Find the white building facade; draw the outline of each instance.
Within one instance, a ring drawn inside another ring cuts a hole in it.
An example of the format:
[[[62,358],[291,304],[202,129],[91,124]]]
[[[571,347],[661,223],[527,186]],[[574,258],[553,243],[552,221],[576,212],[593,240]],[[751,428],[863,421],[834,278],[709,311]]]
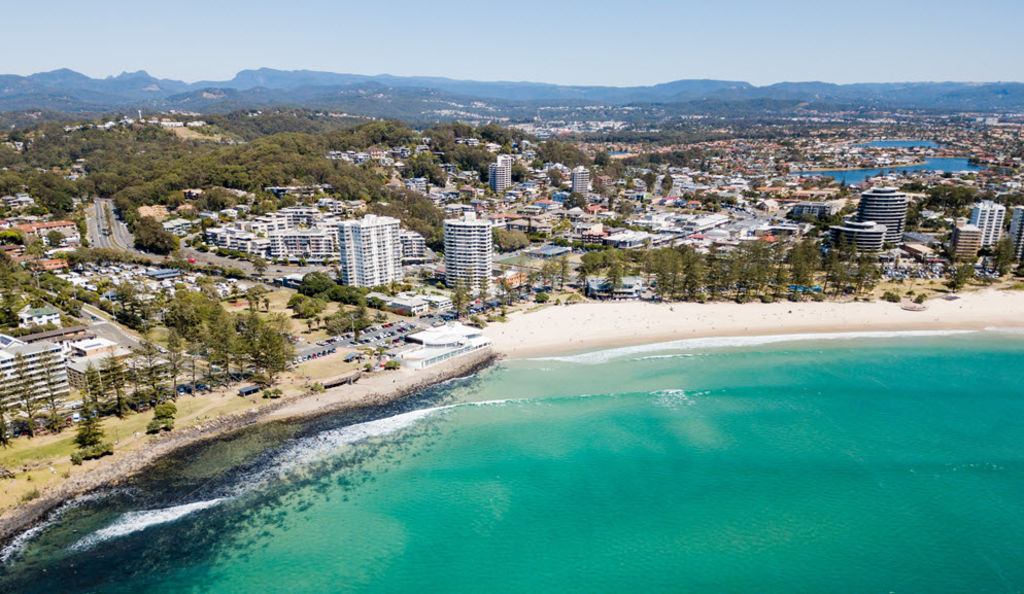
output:
[[[590,191],[590,172],[584,166],[578,166],[572,170],[571,179],[571,192],[577,193],[585,195]]]
[[[490,221],[478,219],[474,213],[466,213],[461,219],[448,219],[444,221],[445,268],[445,283],[451,288],[463,283],[472,290],[479,288],[489,289],[491,272],[493,267],[493,252],[492,227]]]
[[[398,220],[391,217],[372,215],[367,215],[361,219],[340,222],[337,227],[337,238],[341,267],[342,284],[363,287],[372,287],[384,285],[402,279],[400,229]]]
[[[978,227],[981,231],[981,247],[987,247],[996,244],[1000,239],[1007,209],[1003,205],[987,200],[973,204],[970,217],[970,224]]]
[[[491,189],[496,193],[501,193],[506,189],[512,185],[511,176],[511,170],[513,162],[513,158],[509,155],[498,155],[496,162],[491,164],[488,169],[488,178]]]

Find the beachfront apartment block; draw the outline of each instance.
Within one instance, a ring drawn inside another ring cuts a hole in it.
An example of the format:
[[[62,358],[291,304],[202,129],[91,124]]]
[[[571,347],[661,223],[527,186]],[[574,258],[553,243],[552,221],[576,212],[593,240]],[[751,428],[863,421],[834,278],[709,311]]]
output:
[[[445,281],[448,288],[463,284],[473,290],[478,289],[489,290],[493,261],[492,226],[489,220],[479,219],[471,212],[458,219],[448,219],[444,221],[445,271]]]
[[[975,224],[963,224],[954,227],[952,237],[952,252],[955,259],[960,260],[973,260],[977,258],[978,252],[982,246],[983,230]]]
[[[1024,258],[1024,206],[1015,206],[1012,211],[1010,231],[1010,237],[1013,247],[1015,258],[1019,260]]]
[[[578,166],[572,170],[571,177],[571,192],[586,195],[590,190],[590,174],[589,170],[582,166]]]
[[[980,247],[988,247],[994,245],[1000,239],[1005,218],[1006,210],[1005,206],[989,200],[984,200],[973,205],[969,220],[970,224],[975,226],[981,231]]]
[[[510,155],[499,155],[494,163],[490,164],[488,168],[488,178],[491,189],[497,194],[499,194],[512,185],[511,176],[511,170],[514,158]]]
[[[897,245],[901,242],[905,226],[908,206],[908,196],[894,187],[876,187],[861,194],[856,221],[859,223],[874,222],[884,227],[884,242]]]
[[[402,254],[399,220],[394,218],[369,214],[361,219],[344,221],[337,225],[337,240],[340,257],[342,284],[361,287],[371,287],[384,285],[402,278],[401,260]]]
[[[844,224],[830,227],[831,247],[837,247],[842,244],[851,245],[858,251],[865,252],[876,252],[882,250],[887,240],[887,226],[872,222],[848,221]]]
[[[42,341],[27,343],[16,338],[0,334],[0,397],[8,408],[26,398],[37,400],[53,395],[59,403],[64,401],[69,393],[68,377],[65,367],[65,355],[61,346],[50,342]]]

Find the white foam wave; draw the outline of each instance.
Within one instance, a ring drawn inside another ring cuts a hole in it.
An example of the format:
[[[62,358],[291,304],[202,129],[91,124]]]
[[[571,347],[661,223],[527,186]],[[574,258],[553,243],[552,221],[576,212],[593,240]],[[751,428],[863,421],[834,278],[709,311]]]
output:
[[[532,360],[556,361],[581,364],[601,364],[618,358],[645,353],[673,350],[688,350],[730,348],[740,348],[787,342],[822,340],[844,340],[868,338],[893,338],[936,337],[971,333],[976,332],[969,330],[926,330],[922,331],[876,331],[824,333],[790,334],[754,336],[714,337],[685,339],[673,341],[608,349],[568,356],[536,358]]]
[[[516,398],[488,401],[460,403],[412,411],[326,431],[298,440],[272,457],[264,469],[255,474],[246,477],[228,494],[222,497],[158,509],[128,512],[109,525],[90,534],[71,545],[72,550],[86,550],[104,541],[134,533],[156,525],[175,521],[195,512],[214,507],[260,487],[273,479],[289,474],[301,467],[325,458],[346,446],[373,438],[390,435],[409,427],[438,412],[465,406],[494,406],[516,401]],[[34,534],[25,536],[27,542]]]
[[[118,520],[102,529],[98,530],[74,543],[70,548],[74,550],[86,550],[104,541],[134,533],[156,525],[172,522],[195,512],[217,506],[226,498],[217,498],[212,500],[200,501],[159,509],[130,512],[123,514]]]

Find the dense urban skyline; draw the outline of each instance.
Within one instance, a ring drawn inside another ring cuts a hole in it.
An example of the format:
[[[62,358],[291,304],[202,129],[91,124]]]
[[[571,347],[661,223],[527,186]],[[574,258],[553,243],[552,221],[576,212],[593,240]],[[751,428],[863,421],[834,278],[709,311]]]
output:
[[[565,3],[554,5],[529,0],[514,6],[455,1],[440,7],[399,0],[388,13],[397,17],[383,20],[376,6],[339,4],[313,0],[280,5],[226,2],[214,5],[187,0],[175,11],[117,0],[98,6],[59,2],[6,7],[7,43],[25,50],[1,68],[7,74],[26,74],[66,67],[97,77],[144,69],[156,76],[190,81],[227,79],[241,69],[263,67],[377,74],[426,75],[478,80],[504,80],[621,86],[651,84],[686,78],[739,79],[760,85],[784,81],[871,82],[896,81],[1024,81],[1024,64],[1005,58],[1022,53],[1024,43],[1012,28],[1024,17],[1024,7],[1014,3],[989,0],[973,4],[970,11],[948,0],[929,3],[889,3],[873,0],[858,5],[852,16],[848,7],[812,5],[791,1],[763,4],[743,0],[726,5],[644,2],[624,12],[608,3]],[[44,29],[37,26],[40,13],[57,15]],[[475,48],[472,52],[451,52],[459,46]]]

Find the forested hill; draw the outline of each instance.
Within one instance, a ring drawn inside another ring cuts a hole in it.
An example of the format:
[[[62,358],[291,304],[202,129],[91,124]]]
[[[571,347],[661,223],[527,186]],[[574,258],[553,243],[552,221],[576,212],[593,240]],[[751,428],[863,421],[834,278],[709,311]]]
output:
[[[536,109],[536,105],[621,105],[634,104],[689,105],[709,101],[749,101],[762,100],[808,102],[863,107],[889,107],[972,111],[1024,109],[1024,84],[1012,82],[982,83],[947,82],[835,84],[819,82],[784,82],[760,87],[741,81],[703,80],[680,80],[656,85],[625,87],[561,85],[526,82],[489,82],[430,77],[373,76],[300,70],[290,71],[264,69],[242,71],[230,80],[187,82],[156,78],[143,71],[96,79],[65,69],[25,76],[0,75],[0,111],[26,110],[101,111],[115,109],[187,109],[206,112],[281,105],[350,110],[359,114],[412,119],[455,119],[476,101],[487,102],[483,115],[511,118]]]
[[[0,195],[28,192],[38,203],[31,214],[67,216],[75,211],[75,198],[111,198],[129,225],[134,225],[139,205],[163,205],[173,209],[185,203],[184,188],[202,188],[208,190],[190,203],[196,210],[218,210],[237,204],[239,191],[252,194],[255,212],[269,212],[294,202],[293,196],[278,197],[264,190],[268,186],[329,184],[332,197],[344,200],[363,200],[403,219],[407,226],[432,238],[439,228],[440,213],[424,195],[394,189],[396,172],[369,164],[357,165],[327,158],[329,151],[362,151],[372,147],[418,147],[429,137],[431,150],[409,155],[401,174],[407,177],[424,177],[442,185],[446,176],[441,165],[447,163],[459,171],[476,172],[476,185],[482,185],[494,156],[484,145],[489,142],[508,147],[526,138],[522,132],[493,125],[474,128],[461,123],[444,124],[419,132],[394,121],[377,121],[315,133],[283,130],[314,126],[295,114],[263,117],[223,116],[215,130],[229,129],[234,117],[242,120],[237,129],[254,137],[251,141],[230,144],[182,138],[173,131],[153,125],[123,125],[109,129],[49,122],[7,134],[8,143],[0,143]],[[570,144],[550,141],[535,144],[539,158],[569,165],[590,164],[590,159]],[[456,144],[456,138],[477,137],[481,145]],[[70,174],[75,170],[82,172],[75,180]]]

